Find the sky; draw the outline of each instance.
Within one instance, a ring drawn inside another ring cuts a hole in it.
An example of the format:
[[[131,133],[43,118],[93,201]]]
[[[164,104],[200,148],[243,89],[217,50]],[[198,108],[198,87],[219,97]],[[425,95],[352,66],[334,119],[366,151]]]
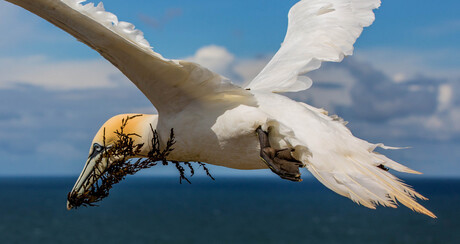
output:
[[[384,0],[380,9],[376,10],[376,20],[372,26],[365,29],[355,46],[355,54],[338,64],[324,64],[322,68],[309,74],[314,81],[313,88],[303,92],[287,94],[291,98],[324,108],[350,122],[348,126],[356,136],[374,143],[381,142],[393,146],[409,146],[409,149],[382,152],[402,163],[425,173],[424,177],[460,177],[460,76],[460,16],[458,12],[460,1],[446,0],[441,4],[435,1],[395,0]],[[0,104],[0,176],[39,175],[78,175],[83,167],[92,138],[102,124],[113,115],[124,113],[155,113],[154,109],[147,99],[116,69],[92,50],[57,28],[26,11],[1,0],[0,5]],[[239,84],[254,77],[277,50],[283,40],[287,25],[287,13],[296,0],[249,0],[221,1],[199,0],[137,1],[108,0],[104,2],[107,10],[114,13],[122,20],[134,23],[138,29],[142,30],[155,51],[168,58],[192,60],[226,76]],[[212,171],[219,175],[269,175],[268,170],[244,172],[212,166]],[[172,174],[171,169],[157,168],[143,174]]]

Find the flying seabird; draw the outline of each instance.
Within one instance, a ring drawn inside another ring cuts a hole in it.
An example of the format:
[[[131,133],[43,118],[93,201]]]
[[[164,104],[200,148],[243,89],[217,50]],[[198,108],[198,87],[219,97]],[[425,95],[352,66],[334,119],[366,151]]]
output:
[[[300,168],[305,167],[326,187],[366,207],[373,209],[378,205],[396,208],[399,202],[413,210],[435,218],[434,214],[415,201],[424,197],[390,173],[388,169],[415,174],[421,174],[374,151],[377,147],[392,149],[381,144],[373,144],[353,136],[341,118],[329,116],[326,111],[291,99],[279,93],[301,91],[309,88],[313,81],[304,74],[320,68],[322,62],[339,62],[353,53],[353,45],[365,27],[371,25],[375,18],[373,10],[380,6],[380,0],[301,0],[290,9],[287,34],[281,48],[257,77],[241,86],[232,83],[228,79],[193,62],[167,59],[154,51],[141,32],[129,23],[121,21],[112,13],[105,11],[102,3],[96,5],[80,0],[5,0],[24,8],[48,21],[67,32],[99,53],[116,67],[138,87],[158,111],[157,115],[118,115],[108,120],[97,133],[91,145],[88,159],[81,174],[72,190],[73,194],[82,194],[99,179],[97,172],[109,168],[114,159],[102,158],[104,149],[111,146],[117,137],[114,131],[122,125],[124,118],[131,116],[131,120],[125,129],[126,133],[139,135],[133,138],[137,144],[146,145],[134,157],[147,157],[154,129],[158,134],[160,145],[164,148],[173,128],[176,144],[166,160],[186,162],[201,162],[243,170],[268,168],[283,179],[301,181]],[[104,162],[96,166],[96,160]],[[68,203],[68,209],[75,207]]]

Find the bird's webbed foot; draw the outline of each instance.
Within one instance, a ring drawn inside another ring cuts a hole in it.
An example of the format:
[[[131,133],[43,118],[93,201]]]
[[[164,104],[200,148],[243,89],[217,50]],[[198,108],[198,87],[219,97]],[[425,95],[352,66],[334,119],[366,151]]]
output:
[[[268,132],[263,131],[261,127],[256,130],[257,136],[258,134],[261,149],[260,152],[260,156],[262,160],[271,170],[273,172],[280,176],[281,178],[293,181],[298,182],[302,181],[301,176],[299,169],[300,167],[304,167],[302,163],[294,158],[291,153],[294,149],[287,148],[285,149],[277,150],[271,147],[268,136]]]

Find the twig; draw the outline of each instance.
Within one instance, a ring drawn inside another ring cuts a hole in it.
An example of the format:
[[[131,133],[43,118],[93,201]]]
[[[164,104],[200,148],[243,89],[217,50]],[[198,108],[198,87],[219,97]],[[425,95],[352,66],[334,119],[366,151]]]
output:
[[[91,176],[94,180],[94,184],[82,194],[72,193],[68,193],[68,202],[75,208],[82,206],[98,206],[93,203],[98,202],[109,196],[109,192],[112,187],[125,179],[127,175],[133,175],[142,170],[158,165],[158,162],[162,162],[163,165],[168,165],[167,158],[172,151],[175,143],[174,134],[174,130],[171,129],[169,138],[164,149],[160,149],[160,143],[159,136],[156,130],[150,125],[153,135],[151,140],[152,148],[149,152],[147,158],[134,160],[131,159],[139,154],[144,144],[135,144],[133,137],[140,137],[140,135],[133,133],[125,134],[124,130],[130,120],[141,115],[129,116],[123,119],[120,129],[115,131],[117,139],[112,145],[107,146],[106,143],[105,129],[104,127],[103,142],[104,150],[101,157],[96,161],[93,172]],[[185,162],[171,161],[175,165],[180,174],[180,183],[184,180],[191,184],[190,180],[186,176],[185,169],[181,164],[186,165],[190,170],[190,178],[195,174],[195,170],[190,162]],[[105,167],[101,165],[103,158],[112,160],[111,164],[101,173],[99,169]],[[199,165],[202,166],[207,176],[214,180],[204,163],[198,162]]]

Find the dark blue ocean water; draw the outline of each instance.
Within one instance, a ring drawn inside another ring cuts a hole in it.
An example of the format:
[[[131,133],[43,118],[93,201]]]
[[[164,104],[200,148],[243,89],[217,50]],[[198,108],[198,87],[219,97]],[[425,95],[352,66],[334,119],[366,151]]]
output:
[[[177,178],[130,178],[115,187],[108,198],[103,201],[100,206],[69,211],[65,209],[67,191],[73,186],[75,178],[0,178],[0,243],[396,243],[460,243],[460,180],[408,180],[417,190],[432,200],[422,203],[440,217],[435,220],[404,208],[370,210],[356,205],[350,201],[328,190],[312,179],[297,183],[271,179],[219,178],[215,181],[205,178],[192,178],[192,185],[184,184],[180,185]]]

